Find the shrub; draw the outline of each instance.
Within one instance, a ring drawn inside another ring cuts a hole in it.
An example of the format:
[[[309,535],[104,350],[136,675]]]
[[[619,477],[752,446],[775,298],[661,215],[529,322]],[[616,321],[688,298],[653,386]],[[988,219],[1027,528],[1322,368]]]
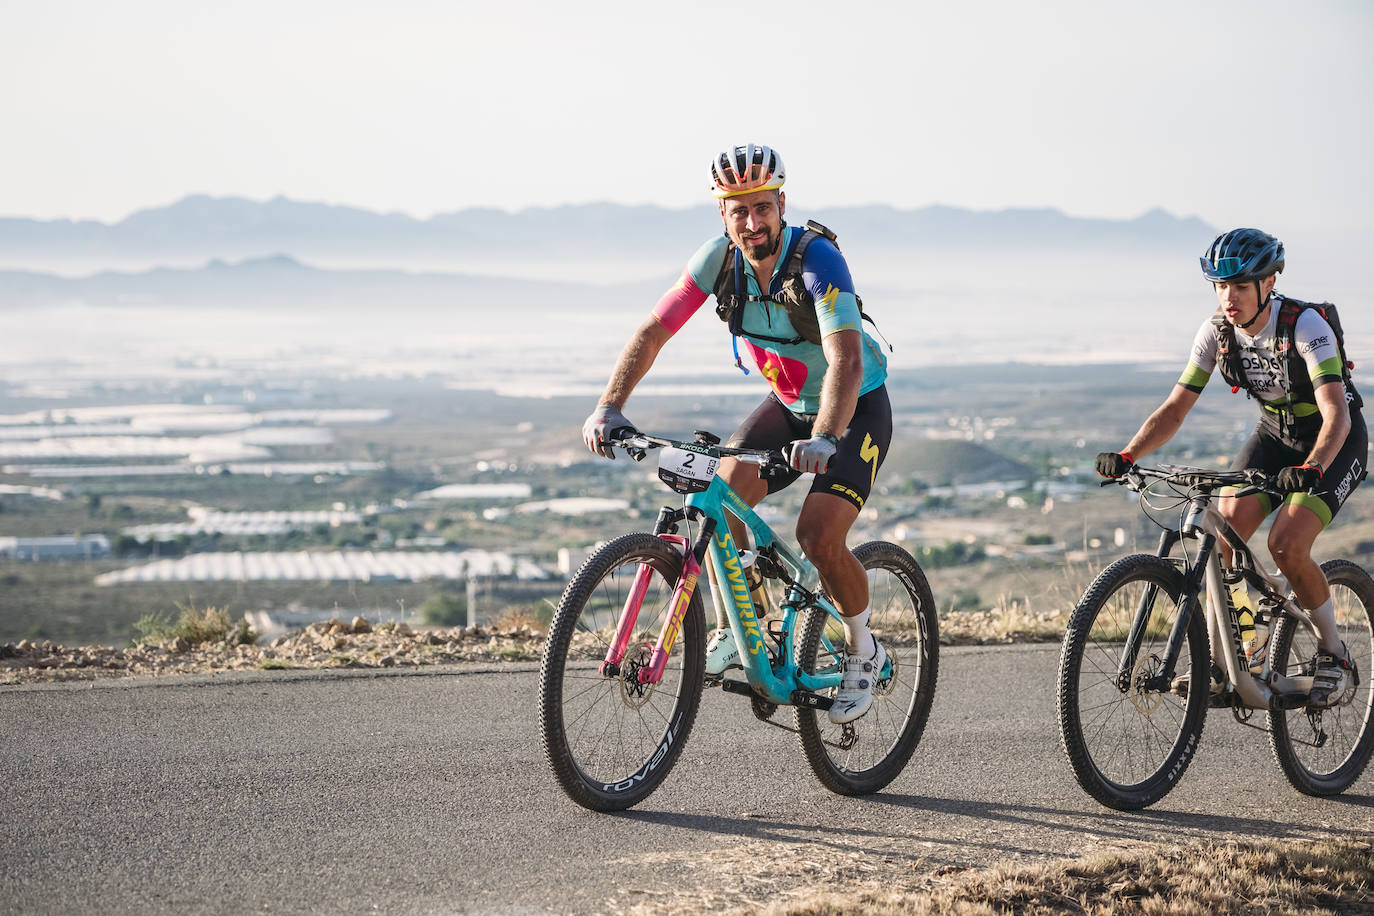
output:
[[[431,626],[459,626],[467,623],[467,603],[465,598],[454,594],[440,593],[431,596],[422,603],[419,609],[419,613],[424,624]]]
[[[945,598],[940,607],[942,613],[946,614],[956,611],[968,611],[977,610],[982,602],[976,590],[969,588],[956,588],[946,594]]]
[[[987,557],[981,544],[972,544],[962,541],[951,541],[942,546],[924,546],[917,551],[916,558],[922,566],[930,568],[941,568],[962,565],[980,561]]]
[[[234,623],[223,609],[207,608],[198,611],[190,607],[182,607],[175,621],[160,613],[144,615],[133,625],[137,635],[136,642],[164,642],[179,638],[192,645],[220,642],[229,645],[251,644],[256,641],[256,635],[245,617]]]

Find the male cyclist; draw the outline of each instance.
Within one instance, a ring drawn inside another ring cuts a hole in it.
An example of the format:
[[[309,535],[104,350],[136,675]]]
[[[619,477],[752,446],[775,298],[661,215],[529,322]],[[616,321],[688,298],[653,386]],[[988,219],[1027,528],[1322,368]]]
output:
[[[702,245],[621,352],[600,402],[583,427],[584,442],[595,453],[614,458],[609,441],[635,429],[621,411],[634,388],[652,366],[659,351],[713,293],[718,309],[773,389],[726,443],[733,448],[786,449],[791,467],[785,479],[764,481],[753,467],[725,458],[720,469],[725,480],[751,507],[805,473],[816,474],[796,525],[797,541],[819,572],[824,588],[842,614],[847,648],[842,682],[828,716],[839,724],[859,718],[871,707],[875,680],[886,660],[885,650],[870,630],[866,571],[846,546],[846,536],[868,496],[891,439],[892,419],[886,387],[886,359],[864,329],[847,263],[829,236],[808,235],[799,276],[786,274],[792,252],[808,231],[785,224],[784,166],[777,152],[766,146],[748,144],[721,152],[711,163],[712,184],[725,232]],[[739,648],[726,622],[720,620],[707,648],[706,672],[714,677],[739,664]],[[730,526],[738,544],[747,544],[747,528],[732,516]]]
[[[1197,330],[1189,364],[1163,404],[1155,410],[1121,452],[1104,452],[1097,457],[1097,472],[1112,479],[1125,473],[1132,463],[1166,443],[1178,429],[1219,363],[1228,384],[1247,390],[1261,405],[1261,419],[1234,463],[1234,469],[1259,468],[1277,475],[1277,485],[1287,495],[1279,507],[1268,538],[1268,550],[1320,632],[1320,643],[1309,707],[1322,708],[1337,704],[1347,685],[1351,667],[1348,652],[1338,633],[1330,590],[1319,565],[1311,558],[1311,545],[1365,475],[1369,443],[1359,397],[1346,380],[1344,359],[1331,326],[1315,308],[1303,308],[1274,290],[1277,275],[1285,266],[1284,246],[1275,238],[1256,229],[1243,228],[1220,235],[1200,260],[1204,277],[1213,283],[1220,309]],[[1247,540],[1275,508],[1266,493],[1219,501],[1221,515]]]

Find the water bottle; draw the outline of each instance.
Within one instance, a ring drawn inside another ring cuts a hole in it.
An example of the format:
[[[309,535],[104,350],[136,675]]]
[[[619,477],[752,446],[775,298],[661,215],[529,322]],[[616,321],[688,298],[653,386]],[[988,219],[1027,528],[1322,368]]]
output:
[[[1230,586],[1230,596],[1237,613],[1237,618],[1240,625],[1240,634],[1252,673],[1259,673],[1263,667],[1269,635],[1269,627],[1261,611],[1257,609],[1246,581],[1243,579]]]
[[[1240,635],[1243,642],[1250,643],[1256,636],[1255,619],[1256,609],[1245,580],[1242,579],[1229,586],[1230,597],[1240,625]]]

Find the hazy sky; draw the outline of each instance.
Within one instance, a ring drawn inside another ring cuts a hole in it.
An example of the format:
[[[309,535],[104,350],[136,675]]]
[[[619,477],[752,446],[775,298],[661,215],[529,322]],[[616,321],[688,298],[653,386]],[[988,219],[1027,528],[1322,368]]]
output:
[[[203,6],[181,0],[48,0],[8,4],[0,35],[0,215],[113,219],[196,192],[263,199],[277,195],[425,215],[479,205],[513,208],[604,200],[682,206],[708,203],[706,163],[718,149],[747,139],[770,143],[786,158],[792,207],[886,202],[904,208],[940,203],[967,207],[1052,206],[1076,215],[1130,218],[1156,206],[1221,225],[1257,224],[1272,230],[1374,228],[1374,2],[1346,2],[951,2],[610,2],[254,0]]]

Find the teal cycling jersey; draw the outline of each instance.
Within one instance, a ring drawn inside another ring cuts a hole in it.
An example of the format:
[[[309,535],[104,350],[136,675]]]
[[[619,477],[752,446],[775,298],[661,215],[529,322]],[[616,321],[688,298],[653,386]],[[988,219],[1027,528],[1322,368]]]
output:
[[[821,386],[828,365],[822,346],[805,340],[791,341],[799,336],[781,303],[761,299],[763,291],[751,265],[744,261],[744,277],[750,299],[743,307],[740,325],[742,343],[783,404],[796,414],[814,414],[819,410]],[[820,237],[806,249],[801,278],[814,301],[821,337],[843,330],[860,332],[863,371],[858,395],[863,395],[885,384],[888,364],[882,350],[864,329],[850,273],[842,254],[832,242]],[[722,268],[730,240],[721,234],[704,243],[690,259],[677,284],[664,295],[653,312],[663,326],[675,334],[708,297]],[[781,269],[785,266],[786,256],[804,229],[787,225],[783,230],[782,253],[769,280],[769,295],[781,292]]]

